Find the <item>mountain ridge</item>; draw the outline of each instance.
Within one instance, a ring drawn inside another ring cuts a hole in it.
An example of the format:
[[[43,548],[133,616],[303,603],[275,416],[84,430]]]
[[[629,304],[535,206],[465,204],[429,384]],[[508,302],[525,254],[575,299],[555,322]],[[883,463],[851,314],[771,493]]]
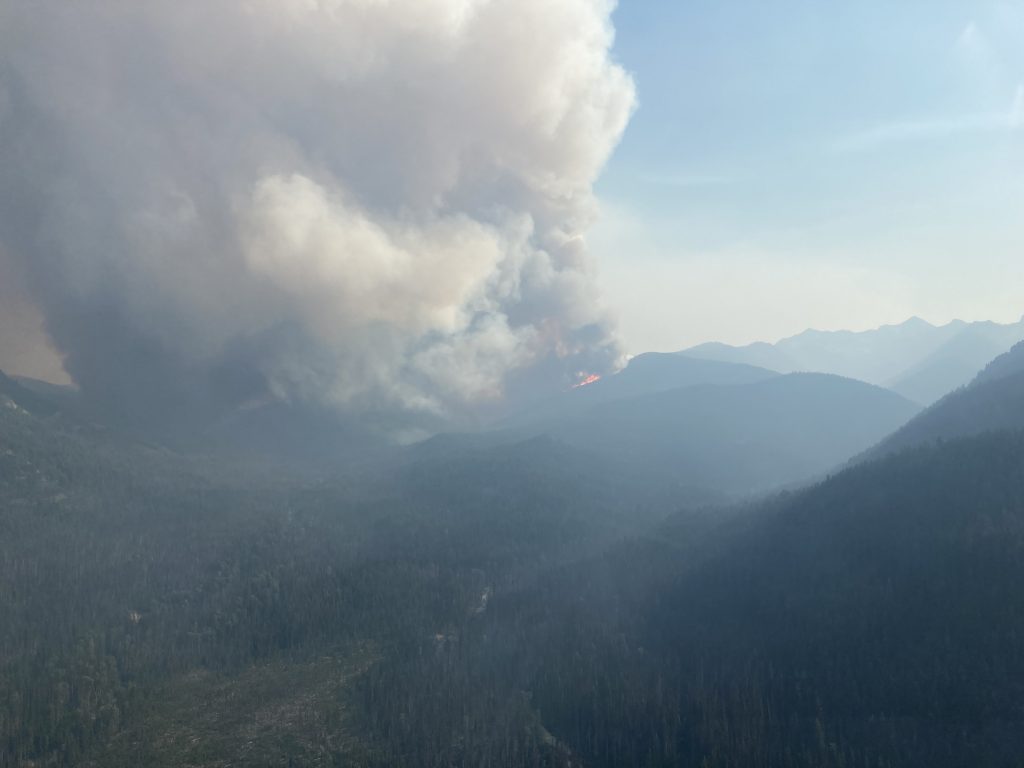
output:
[[[722,361],[754,363],[779,372],[812,371],[835,373],[889,388],[923,405],[930,405],[949,392],[969,382],[985,363],[1024,339],[1024,318],[1016,323],[1002,324],[987,321],[969,322],[958,320],[936,326],[918,317],[902,322],[864,331],[824,331],[809,329],[774,343],[758,342],[741,347],[713,342],[690,347],[675,354]]]
[[[971,383],[952,392],[916,416],[858,459],[862,460],[875,458],[931,442],[975,436],[982,433],[1024,429],[1024,342],[993,360],[975,376]]]
[[[548,434],[562,442],[632,465],[639,471],[658,473],[686,486],[748,494],[811,479],[869,447],[914,416],[920,407],[898,394],[870,384],[829,374],[796,373],[731,384],[699,384],[602,402],[515,430],[517,436]]]

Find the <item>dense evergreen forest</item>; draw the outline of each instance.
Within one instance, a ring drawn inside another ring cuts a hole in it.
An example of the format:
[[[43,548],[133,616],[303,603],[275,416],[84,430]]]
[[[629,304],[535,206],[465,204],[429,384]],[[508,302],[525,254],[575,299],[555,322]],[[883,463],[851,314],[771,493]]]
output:
[[[606,458],[543,436],[522,442],[438,441],[315,476],[219,457],[178,453],[66,415],[45,399],[5,379],[0,400],[0,766],[708,766],[1022,766],[1024,754],[1024,432],[1009,430],[935,442],[929,438],[848,469],[804,489],[714,508],[684,487],[656,486]]]
[[[506,693],[529,689],[547,728],[575,750],[584,765],[833,766],[1021,765],[1024,758],[1024,599],[1019,588],[1024,572],[1024,434],[991,436],[920,449],[846,472],[804,492],[785,495],[709,525],[684,515],[587,563],[569,566],[534,589],[496,603],[469,654],[479,676],[494,674],[496,658],[504,662]]]
[[[460,451],[354,468],[319,481],[181,456],[52,415],[37,417],[6,397],[0,412],[0,704],[2,765],[204,765],[232,755],[248,754],[248,764],[393,764],[404,760],[384,737],[370,736],[354,681],[409,655],[443,647],[486,610],[493,594],[513,591],[556,563],[593,554],[637,524],[666,514],[666,502],[599,463],[544,439],[467,455]],[[521,721],[507,725],[522,742]],[[528,707],[507,717],[534,717]]]

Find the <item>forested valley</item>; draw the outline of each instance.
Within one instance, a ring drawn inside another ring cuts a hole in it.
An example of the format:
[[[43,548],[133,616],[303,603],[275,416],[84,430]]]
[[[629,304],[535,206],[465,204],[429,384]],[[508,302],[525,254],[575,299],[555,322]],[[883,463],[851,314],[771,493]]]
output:
[[[923,438],[870,454],[803,487],[732,499],[640,471],[608,455],[548,437],[445,438],[312,474],[278,464],[184,453],[68,415],[46,398],[5,378],[0,429],[0,764],[12,766],[392,766],[1020,766],[1024,752],[1024,435],[1010,418],[1002,431],[988,420],[961,437],[962,413],[1012,413],[1018,392],[1011,365],[937,403],[918,421],[934,425]]]
[[[1024,768],[1024,0],[794,2],[586,0],[0,0],[0,768]]]

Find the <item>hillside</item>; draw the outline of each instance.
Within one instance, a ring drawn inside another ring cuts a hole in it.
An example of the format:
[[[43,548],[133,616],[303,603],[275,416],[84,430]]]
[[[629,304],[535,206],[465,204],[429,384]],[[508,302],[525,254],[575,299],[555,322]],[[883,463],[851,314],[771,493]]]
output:
[[[412,451],[312,478],[307,475],[180,455],[121,434],[36,416],[7,395],[0,411],[0,766],[128,766],[328,764],[380,766],[429,764],[406,756],[404,741],[375,719],[393,703],[391,687],[381,683],[425,649],[431,654],[459,637],[496,592],[532,582],[545,568],[592,555],[610,542],[638,531],[677,506],[671,499],[645,497],[643,485],[599,459],[544,439],[463,453],[421,455]],[[474,721],[476,743],[499,749],[501,732],[515,748],[544,760],[558,752],[534,736],[535,710],[517,703],[500,711],[481,707]],[[441,755],[458,736],[416,733],[426,755]],[[9,387],[15,398],[26,399],[27,391]]]
[[[632,358],[623,370],[617,373],[533,404],[500,424],[504,428],[516,428],[544,423],[553,419],[581,413],[599,404],[691,386],[706,385],[734,385],[751,383],[775,377],[778,373],[752,365],[706,360],[664,353],[645,353]]]
[[[0,370],[0,406],[5,407],[9,410],[20,409],[41,417],[52,416],[60,410],[55,401],[35,391],[17,380],[7,376]]]
[[[106,766],[343,765],[429,767],[451,765],[792,767],[1009,765],[1024,752],[1024,656],[1018,651],[1024,613],[1024,436],[1002,433],[926,446],[843,471],[814,487],[733,508],[694,507],[690,483],[754,489],[798,472],[821,473],[901,422],[916,406],[886,390],[832,375],[794,374],[735,384],[703,384],[599,403],[528,438],[444,437],[316,477],[198,460],[18,406],[31,392],[10,388],[0,419],[0,765]],[[999,360],[973,388],[1014,381],[1015,358]]]
[[[1024,343],[1019,343],[1007,352],[991,360],[975,377],[975,383],[981,383],[1007,377],[1015,374],[1024,373]]]
[[[746,384],[685,387],[640,397],[611,401],[545,425],[542,430],[564,443],[591,452],[638,471],[661,474],[682,485],[727,493],[745,494],[805,480],[826,471],[868,447],[912,417],[918,407],[894,393],[856,381],[822,374],[789,374]]]
[[[589,563],[564,569],[531,589],[498,599],[463,658],[466,680],[490,679],[500,692],[463,690],[469,708],[477,698],[529,690],[549,732],[587,766],[660,765],[823,767],[858,765],[945,767],[1017,765],[1024,752],[1024,659],[1019,642],[1024,620],[1024,435],[1003,433],[926,448],[846,471],[814,488],[722,516],[684,514],[668,522],[656,535],[625,543]]]
[[[945,440],[999,430],[1024,429],[1024,344],[1020,344],[989,363],[969,385],[950,394],[903,426],[867,455],[873,457],[941,439]]]
[[[1024,323],[1004,326],[987,322],[964,324],[963,329],[915,365],[887,383],[888,387],[917,402],[927,405],[935,402],[945,395],[970,382],[979,370],[996,357],[1006,352],[1024,337]]]

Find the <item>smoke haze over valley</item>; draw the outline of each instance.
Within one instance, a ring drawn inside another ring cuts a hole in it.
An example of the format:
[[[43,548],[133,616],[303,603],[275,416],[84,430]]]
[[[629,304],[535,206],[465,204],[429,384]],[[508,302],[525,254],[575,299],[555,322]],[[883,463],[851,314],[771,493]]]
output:
[[[1020,768],[1024,759],[1024,271],[1024,6],[1017,0],[683,3],[598,0],[0,0],[0,768],[852,768]]]

